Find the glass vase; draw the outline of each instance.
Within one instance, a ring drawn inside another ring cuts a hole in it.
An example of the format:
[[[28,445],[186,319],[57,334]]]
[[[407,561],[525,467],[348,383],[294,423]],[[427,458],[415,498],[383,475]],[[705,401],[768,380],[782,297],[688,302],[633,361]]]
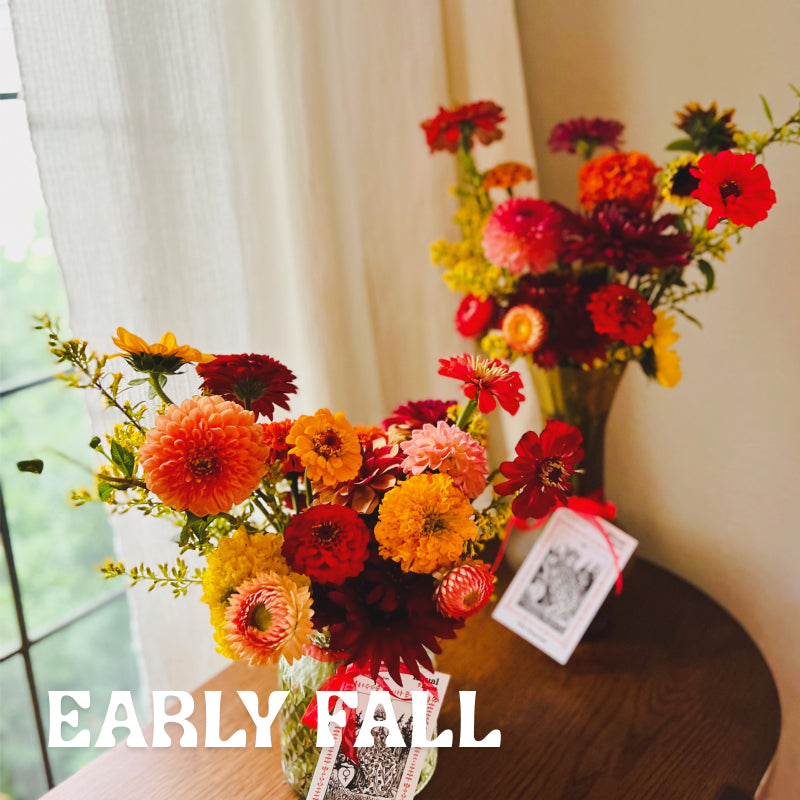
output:
[[[577,367],[558,367],[543,369],[531,363],[531,373],[543,420],[557,419],[575,426],[581,431],[585,453],[582,465],[583,473],[573,476],[574,493],[579,496],[593,495],[599,499],[604,499],[604,463],[606,422],[626,364],[584,370]]]
[[[310,788],[320,753],[315,743],[317,731],[303,724],[302,718],[315,693],[325,680],[333,674],[342,662],[325,657],[324,647],[315,647],[314,651],[319,658],[312,655],[304,655],[290,664],[282,657],[278,663],[278,689],[289,693],[280,711],[280,736],[283,773],[288,783],[300,798],[305,798]],[[429,782],[436,767],[438,752],[437,748],[428,748],[415,793],[419,793]]]

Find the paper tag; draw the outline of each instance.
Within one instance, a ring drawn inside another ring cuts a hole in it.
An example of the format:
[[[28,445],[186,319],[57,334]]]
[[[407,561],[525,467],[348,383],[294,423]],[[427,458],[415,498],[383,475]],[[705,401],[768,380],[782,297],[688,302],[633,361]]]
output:
[[[322,749],[307,800],[342,800],[347,797],[362,800],[412,800],[428,748],[411,748],[412,723],[413,717],[410,691],[426,691],[421,682],[410,675],[402,674],[403,683],[401,687],[383,670],[378,677],[387,684],[392,693],[391,704],[406,747],[388,747],[385,741],[390,731],[382,725],[377,725],[372,729],[374,746],[357,748],[359,764],[355,764],[340,751],[342,732],[340,727],[332,727],[335,746]],[[429,673],[423,670],[425,676],[436,689],[437,697],[429,693],[425,726],[427,740],[432,739],[441,705],[449,680],[449,675],[442,673]],[[366,676],[360,675],[354,680],[358,694],[357,719],[357,730],[360,730],[371,692],[387,689]]]
[[[597,528],[593,521],[567,508],[559,508],[554,512],[493,612],[493,618],[537,647],[562,665],[566,663],[617,579],[617,569],[608,543],[613,543],[620,571],[624,568],[639,542],[603,518],[594,518],[603,528],[608,536],[608,541]]]

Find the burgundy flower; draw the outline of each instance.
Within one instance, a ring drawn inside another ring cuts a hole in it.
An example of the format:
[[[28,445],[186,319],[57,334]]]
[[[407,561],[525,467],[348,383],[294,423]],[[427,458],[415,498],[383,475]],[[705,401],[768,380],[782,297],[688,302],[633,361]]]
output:
[[[519,518],[542,518],[559,503],[564,504],[571,487],[569,482],[584,454],[581,448],[582,438],[579,429],[558,420],[549,420],[540,436],[531,430],[523,435],[516,447],[516,458],[510,462],[502,462],[500,470],[508,480],[494,486],[499,495],[509,495],[519,492],[512,502],[512,512]]]
[[[346,578],[360,574],[368,554],[370,531],[355,511],[340,505],[316,505],[294,516],[285,530],[282,552],[292,570],[305,574],[314,581],[323,583],[342,584]]]
[[[573,154],[577,152],[585,158],[591,158],[596,147],[605,146],[617,151],[622,144],[621,135],[624,129],[624,125],[616,120],[607,120],[596,117],[591,119],[580,117],[557,124],[552,130],[548,142],[548,146],[553,153],[563,151]]]
[[[455,400],[445,400],[427,399],[416,401],[410,401],[397,407],[382,423],[383,427],[388,431],[392,429],[399,434],[399,439],[406,439],[410,437],[412,431],[422,427],[426,424],[435,424],[439,421],[447,420],[447,409],[457,404]]]
[[[588,306],[594,326],[598,333],[605,334],[628,345],[640,345],[652,334],[656,317],[649,303],[633,288],[619,284],[610,284],[602,287],[594,293]]]
[[[280,362],[268,356],[254,354],[218,355],[211,362],[197,365],[195,370],[203,380],[200,389],[207,395],[218,395],[229,401],[234,402],[254,412],[255,416],[264,415],[271,420],[276,406],[289,410],[288,395],[293,394],[297,391],[294,381],[296,376]]]
[[[489,359],[466,354],[449,359],[440,359],[439,374],[463,381],[461,389],[469,400],[477,399],[479,411],[483,414],[490,413],[498,404],[512,415],[516,414],[524,397],[521,392],[522,382],[518,373],[510,370],[508,366],[498,359]]]
[[[606,202],[597,204],[589,217],[571,212],[565,212],[566,245],[561,257],[566,261],[579,260],[585,265],[609,265],[620,271],[642,274],[658,268],[685,266],[689,263],[692,246],[690,234],[676,231],[677,215],[669,214],[653,219],[650,212],[637,210],[625,204]]]

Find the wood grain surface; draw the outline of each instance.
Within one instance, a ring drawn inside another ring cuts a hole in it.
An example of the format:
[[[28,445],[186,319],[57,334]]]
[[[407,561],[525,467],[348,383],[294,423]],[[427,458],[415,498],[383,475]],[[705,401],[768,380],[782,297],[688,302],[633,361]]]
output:
[[[725,784],[753,795],[774,754],[780,730],[780,710],[774,681],[761,655],[739,624],[706,596],[673,575],[645,561],[637,560],[626,577],[624,595],[614,600],[614,623],[601,640],[580,644],[567,666],[560,666],[491,619],[487,610],[472,619],[439,659],[440,668],[452,676],[438,729],[452,728],[456,744],[459,731],[459,690],[476,690],[476,737],[481,737],[496,727],[503,733],[501,748],[441,749],[436,773],[421,797],[446,800],[485,798],[517,800],[716,800]],[[204,729],[203,689],[222,690],[222,737],[241,727],[248,732],[248,748],[133,749],[121,744],[45,795],[50,800],[201,800],[289,800],[295,796],[282,780],[277,730],[273,731],[274,748],[253,749],[254,730],[235,690],[257,690],[265,713],[267,693],[275,689],[275,670],[234,664],[196,692],[196,710],[191,718],[201,735]]]

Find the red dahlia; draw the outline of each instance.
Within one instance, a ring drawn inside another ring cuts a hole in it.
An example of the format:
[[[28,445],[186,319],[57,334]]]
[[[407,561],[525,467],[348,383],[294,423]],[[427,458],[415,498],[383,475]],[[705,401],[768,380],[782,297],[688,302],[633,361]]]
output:
[[[490,413],[498,404],[512,415],[516,414],[524,397],[521,392],[522,382],[518,373],[510,370],[508,366],[498,359],[489,359],[466,354],[449,359],[440,359],[439,374],[463,381],[461,388],[468,400],[477,399],[479,411],[483,414]]]
[[[592,321],[597,332],[619,340],[629,345],[638,345],[643,343],[648,336],[652,334],[656,317],[649,303],[635,289],[619,284],[609,284],[598,289],[593,295],[587,307],[591,315]]]
[[[579,429],[558,420],[549,420],[540,436],[531,430],[523,435],[516,447],[517,457],[511,462],[502,462],[500,470],[508,480],[494,486],[499,495],[509,495],[519,492],[512,502],[512,513],[519,518],[542,518],[557,505],[565,503],[570,486],[569,479],[576,471],[576,465],[583,459],[582,438]]]
[[[755,164],[755,154],[750,153],[738,154],[727,150],[715,155],[709,153],[701,157],[696,166],[691,168],[692,174],[699,179],[699,187],[691,194],[711,209],[707,225],[709,229],[714,227],[720,219],[729,219],[732,223],[749,227],[766,218],[769,210],[776,201],[775,193],[772,189],[767,171],[763,164]]]
[[[355,511],[341,505],[319,505],[313,506],[294,516],[285,530],[282,552],[292,570],[305,574],[311,579],[322,583],[341,584],[348,578],[360,574],[368,554],[370,531]]]
[[[553,153],[564,151],[570,153],[578,153],[585,158],[591,158],[596,147],[605,146],[618,151],[622,143],[620,138],[625,126],[620,121],[597,118],[588,119],[581,117],[557,124],[551,132],[548,142],[548,146]]]
[[[463,141],[467,150],[472,148],[474,135],[484,146],[503,137],[503,132],[497,127],[505,119],[501,107],[490,101],[480,101],[449,110],[440,107],[439,112],[436,116],[421,123],[430,151],[447,150],[454,153],[458,150],[459,142]]]
[[[375,678],[383,664],[396,682],[401,682],[400,663],[404,664],[413,675],[419,677],[419,666],[432,670],[431,653],[441,653],[440,639],[452,639],[464,621],[444,617],[437,612],[434,597],[437,582],[431,575],[404,572],[396,562],[383,560],[373,553],[359,576],[346,581],[342,587],[315,587],[314,600],[315,613],[314,623],[318,630],[328,625],[331,649],[348,653],[350,658],[359,668],[367,670]]]
[[[285,366],[269,356],[253,354],[215,356],[212,362],[196,365],[196,371],[203,380],[200,388],[205,395],[218,395],[229,401],[237,403],[247,409],[252,410],[257,418],[260,414],[272,419],[276,405],[288,410],[288,395],[296,393],[297,389],[294,382],[296,376]]]
[[[490,297],[482,300],[474,295],[470,294],[463,299],[456,313],[455,320],[456,328],[461,335],[468,338],[481,336],[489,326],[497,310],[497,303]]]

